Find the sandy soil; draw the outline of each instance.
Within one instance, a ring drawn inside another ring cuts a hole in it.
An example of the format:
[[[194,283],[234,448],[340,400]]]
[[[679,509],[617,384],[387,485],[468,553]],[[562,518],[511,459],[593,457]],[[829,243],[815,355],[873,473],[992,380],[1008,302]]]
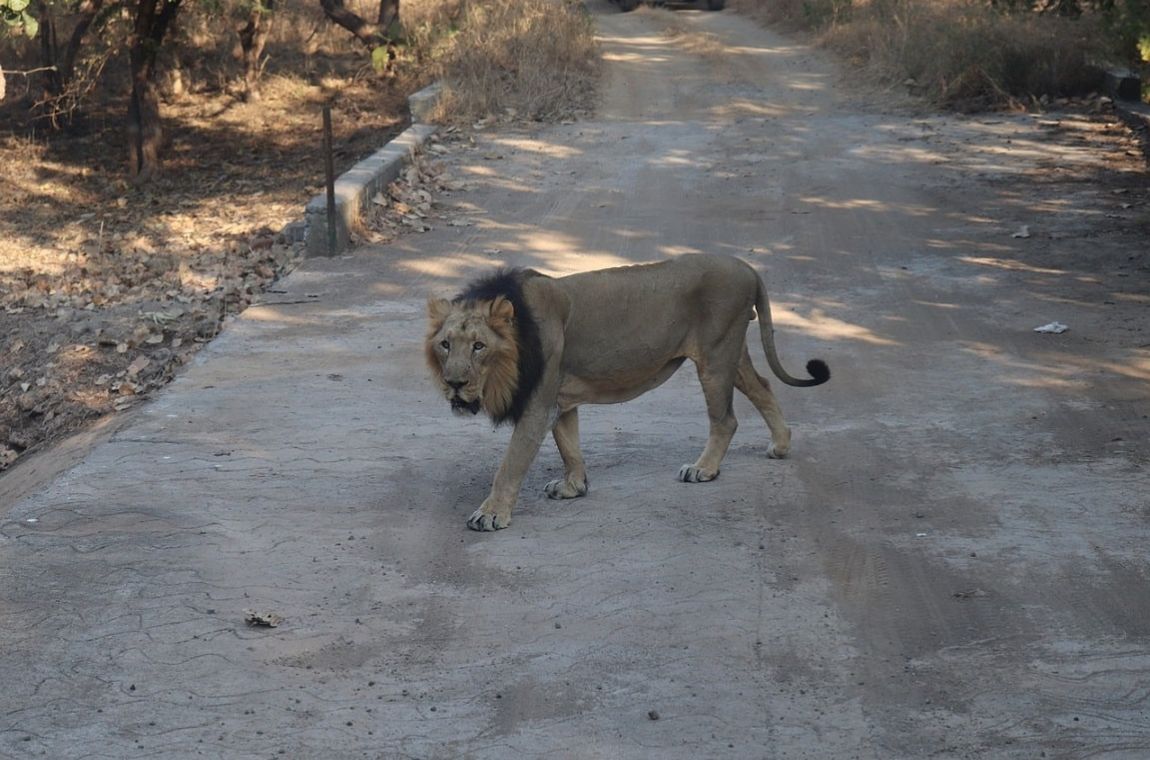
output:
[[[594,2],[608,69],[603,104],[594,120],[528,128],[492,127],[444,144],[438,157],[453,188],[438,191],[424,232],[332,260],[308,260],[276,286],[282,293],[235,319],[170,386],[63,474],[16,502],[0,522],[0,751],[16,757],[291,757],[865,758],[1142,758],[1150,754],[1150,601],[1147,596],[1150,376],[1146,169],[1128,132],[1109,117],[1060,113],[954,117],[908,111],[849,82],[819,52],[724,13],[617,12]],[[768,460],[768,432],[743,398],[735,403],[741,426],[716,482],[685,486],[674,479],[680,465],[696,459],[707,431],[695,373],[686,368],[660,388],[625,405],[586,408],[580,423],[593,491],[581,501],[552,503],[541,491],[562,465],[548,444],[529,475],[511,528],[491,535],[467,531],[464,521],[484,497],[508,436],[481,420],[454,418],[421,366],[426,299],[496,265],[532,265],[555,275],[694,251],[737,254],[761,269],[772,288],[780,354],[793,372],[810,356],[826,358],[835,376],[825,387],[777,391],[796,438],[790,459]],[[712,36],[700,51],[666,32],[679,24]],[[248,628],[247,608],[282,615],[278,628]],[[1032,331],[1056,319],[1070,326],[1062,335]]]

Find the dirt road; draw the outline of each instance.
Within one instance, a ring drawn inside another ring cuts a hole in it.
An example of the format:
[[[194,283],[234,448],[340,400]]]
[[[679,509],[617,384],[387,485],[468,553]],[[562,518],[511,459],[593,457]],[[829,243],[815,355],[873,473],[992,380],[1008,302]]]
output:
[[[0,529],[0,752],[3,757],[436,758],[1142,758],[1150,756],[1150,603],[1147,447],[1150,375],[1146,173],[1122,130],[1066,114],[951,117],[893,112],[844,82],[821,54],[727,13],[618,12],[595,3],[607,64],[604,103],[593,120],[530,130],[492,127],[446,144],[440,160],[461,189],[442,198],[430,232],[334,261],[311,261],[227,329],[182,377],[70,470],[9,506]],[[492,535],[467,532],[463,522],[483,498],[509,433],[455,417],[427,383],[420,353],[425,299],[497,264],[528,265],[557,274],[694,252],[728,253],[749,259],[770,279],[782,359],[796,372],[810,356],[826,358],[835,376],[826,387],[777,391],[795,434],[792,458],[769,461],[767,429],[743,398],[735,406],[742,424],[717,482],[678,484],[678,466],[695,459],[707,434],[703,402],[690,369],[631,404],[586,409],[581,424],[593,492],[583,501],[547,502],[541,488],[562,466],[549,445],[531,471],[511,528]],[[283,615],[279,628],[246,628],[245,608]],[[1056,319],[1071,328],[1060,336],[1032,330]]]

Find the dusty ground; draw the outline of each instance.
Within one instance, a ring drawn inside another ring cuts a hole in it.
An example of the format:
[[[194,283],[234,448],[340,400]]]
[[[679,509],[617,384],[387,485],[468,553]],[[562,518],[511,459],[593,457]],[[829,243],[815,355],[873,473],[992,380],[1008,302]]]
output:
[[[595,3],[609,69],[604,101],[595,120],[528,130],[493,127],[446,144],[439,158],[454,189],[439,193],[425,233],[335,260],[309,260],[225,329],[173,383],[67,472],[15,502],[0,525],[0,752],[15,757],[209,757],[934,758],[1147,757],[1150,624],[1146,566],[1150,371],[1146,169],[1128,133],[1107,119],[1058,113],[960,118],[881,109],[810,48],[749,25],[730,13],[619,13]],[[540,491],[561,465],[548,445],[530,474],[511,528],[492,535],[467,532],[463,522],[484,496],[508,435],[479,420],[457,420],[426,381],[420,352],[427,292],[447,292],[495,264],[528,264],[556,274],[699,251],[740,254],[769,276],[783,362],[825,357],[835,377],[819,389],[778,391],[796,438],[790,460],[767,460],[767,431],[743,399],[735,405],[742,424],[717,482],[686,486],[673,475],[701,449],[707,425],[695,378],[687,367],[661,388],[624,406],[588,408],[581,421],[593,493],[579,502],[549,503]],[[677,22],[713,36],[695,52],[665,30]],[[283,615],[275,629],[247,628],[247,608]],[[1032,332],[1055,319],[1071,327],[1060,336]]]
[[[125,177],[120,122],[124,104],[115,100],[88,116],[75,135],[57,135],[49,141],[29,139],[19,125],[24,116],[17,93],[11,93],[0,118],[13,131],[0,136],[0,160],[5,168],[5,191],[0,197],[0,454],[0,472],[26,454],[109,412],[125,409],[165,383],[219,330],[223,320],[244,308],[298,259],[298,247],[281,234],[286,225],[300,221],[306,200],[321,190],[320,107],[332,98],[337,172],[379,148],[404,125],[407,95],[418,83],[404,80],[383,81],[334,70],[313,84],[295,76],[267,76],[259,103],[242,103],[231,92],[215,89],[174,94],[163,110],[170,141],[161,178],[145,187],[133,187]],[[343,67],[360,68],[351,56]]]

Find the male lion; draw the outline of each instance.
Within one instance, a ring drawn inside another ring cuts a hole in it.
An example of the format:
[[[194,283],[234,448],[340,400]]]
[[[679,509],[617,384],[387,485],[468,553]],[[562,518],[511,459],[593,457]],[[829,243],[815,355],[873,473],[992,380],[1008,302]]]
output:
[[[739,259],[720,255],[689,255],[658,263],[609,269],[553,278],[528,269],[503,270],[474,282],[453,300],[431,299],[428,303],[430,324],[425,351],[432,372],[456,413],[485,411],[497,425],[509,421],[515,424],[511,440],[488,497],[467,521],[472,530],[490,531],[508,527],[523,478],[550,428],[565,466],[565,478],[548,483],[544,492],[554,500],[587,495],[588,481],[578,441],[578,406],[588,403],[616,403],[629,400],[665,382],[689,358],[696,364],[710,420],[710,435],[698,462],[681,467],[678,478],[686,483],[714,480],[737,426],[732,406],[734,387],[747,396],[762,415],[772,433],[771,457],[785,457],[790,447],[790,433],[767,381],[753,367],[746,343],[746,323],[758,314],[763,349],[773,373],[787,385],[806,387],[825,383],[830,375],[827,365],[818,359],[807,362],[808,379],[795,379],[784,370],[776,353],[767,291],[756,271]]]

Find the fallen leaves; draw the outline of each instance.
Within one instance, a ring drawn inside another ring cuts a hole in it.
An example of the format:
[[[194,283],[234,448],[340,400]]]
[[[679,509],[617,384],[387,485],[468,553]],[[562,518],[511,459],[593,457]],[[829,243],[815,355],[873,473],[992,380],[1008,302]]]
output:
[[[438,218],[440,210],[434,200],[435,196],[446,196],[466,190],[466,185],[449,176],[443,163],[432,158],[446,155],[451,150],[433,138],[426,148],[384,192],[376,193],[364,223],[366,242],[383,243],[410,232],[423,233],[433,230],[432,222]],[[454,227],[470,227],[474,221],[460,217],[445,220],[446,225]]]
[[[171,255],[144,245],[111,253],[68,257],[52,277],[29,268],[0,273],[0,333],[12,336],[0,349],[6,368],[0,378],[0,470],[7,468],[31,446],[92,417],[127,408],[151,391],[167,383],[203,343],[215,336],[224,317],[243,309],[296,260],[296,250],[263,231],[240,240],[223,252],[191,251]]]
[[[352,56],[343,71],[330,73],[322,87],[286,78],[271,78],[257,107],[237,103],[226,91],[189,92],[164,107],[168,138],[164,171],[149,187],[132,186],[123,175],[120,129],[115,119],[93,111],[82,134],[33,141],[0,135],[0,161],[4,166],[4,193],[0,193],[0,445],[0,472],[31,449],[71,431],[85,421],[137,402],[164,383],[219,331],[224,318],[243,309],[295,263],[302,210],[323,170],[318,155],[319,102],[339,90],[335,120],[338,172],[378,148],[401,124],[407,90],[362,79],[359,58]],[[417,208],[427,197],[404,201]]]
[[[244,619],[247,624],[252,627],[278,627],[283,621],[283,617],[272,611],[248,609],[244,611]]]
[[[147,356],[139,355],[129,364],[125,371],[129,377],[135,377],[152,362]]]

